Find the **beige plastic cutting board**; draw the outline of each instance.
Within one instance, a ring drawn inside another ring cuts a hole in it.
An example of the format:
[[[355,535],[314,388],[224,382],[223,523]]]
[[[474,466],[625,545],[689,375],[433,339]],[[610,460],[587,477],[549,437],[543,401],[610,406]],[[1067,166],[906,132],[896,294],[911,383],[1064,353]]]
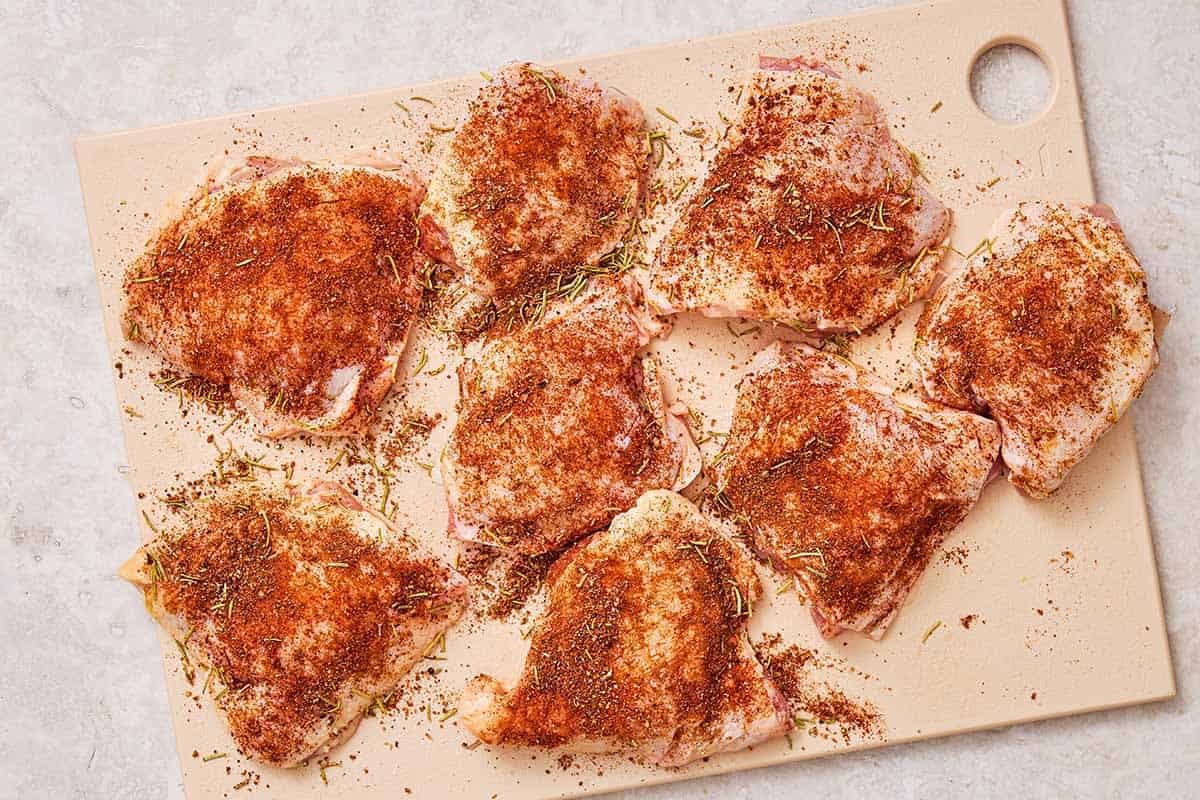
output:
[[[779,631],[790,641],[846,662],[823,678],[882,710],[887,739],[839,744],[805,733],[672,772],[637,766],[615,757],[580,758],[564,769],[554,755],[465,745],[473,740],[453,719],[437,722],[467,678],[482,670],[509,681],[519,673],[526,645],[515,623],[487,623],[452,630],[440,683],[410,694],[417,713],[367,720],[322,776],[315,766],[288,772],[256,766],[235,756],[206,762],[192,753],[236,752],[212,707],[188,699],[172,642],[163,639],[170,702],[187,793],[193,799],[228,796],[247,775],[257,781],[238,790],[292,798],[405,796],[539,798],[585,794],[807,758],[851,748],[893,743],[1167,698],[1175,691],[1133,431],[1127,420],[1105,437],[1052,501],[1030,502],[1003,481],[994,482],[949,545],[967,548],[966,566],[936,557],[888,634],[879,644],[854,635],[824,643],[793,593],[775,596],[766,570],[767,598],[753,621],[753,634]],[[1093,197],[1066,19],[1059,0],[963,0],[922,5],[663,46],[556,65],[569,75],[578,69],[639,99],[654,124],[667,131],[683,165],[658,175],[672,185],[700,163],[701,147],[679,130],[697,121],[716,131],[719,112],[730,114],[747,59],[754,53],[822,57],[881,100],[900,139],[919,155],[936,193],[956,212],[952,243],[967,252],[981,240],[998,210],[1024,197]],[[211,467],[214,450],[205,440],[229,420],[194,407],[180,422],[177,397],[154,387],[147,376],[159,362],[123,342],[119,328],[120,276],[154,229],[166,204],[186,198],[209,162],[229,151],[333,159],[373,153],[404,156],[428,176],[447,138],[430,129],[458,121],[481,79],[469,78],[80,140],[77,151],[113,362],[122,362],[119,401],[143,416],[124,415],[131,482],[151,520],[165,514],[154,493]],[[739,365],[776,335],[766,330],[735,338],[723,322],[682,317],[668,339],[654,344],[675,397],[699,410],[716,430],[727,429]],[[967,77],[975,56],[995,43],[1014,41],[1036,50],[1050,67],[1052,96],[1048,109],[1028,125],[1008,126],[993,122],[974,106]],[[398,462],[392,489],[415,533],[436,551],[452,557],[441,491],[413,460],[433,461],[449,431],[449,418],[438,425],[416,455]],[[428,351],[428,368],[388,402],[395,426],[401,405],[453,415],[455,353],[426,331],[411,344],[402,375],[412,373],[417,353]],[[275,463],[296,460],[296,480],[323,477],[337,445],[262,442],[241,422],[217,438]],[[901,382],[918,307],[911,307],[893,334],[891,326],[854,346],[856,356]],[[114,570],[133,546],[114,542]],[[681,126],[655,114],[657,105],[671,111]],[[983,620],[967,629],[958,620],[970,613]],[[432,98],[434,106],[409,100],[413,93]]]

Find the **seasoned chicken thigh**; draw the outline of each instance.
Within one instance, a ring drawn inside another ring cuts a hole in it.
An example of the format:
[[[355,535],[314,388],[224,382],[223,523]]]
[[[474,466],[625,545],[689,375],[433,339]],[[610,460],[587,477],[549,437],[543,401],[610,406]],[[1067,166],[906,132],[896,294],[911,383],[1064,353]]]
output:
[[[493,340],[460,370],[460,401],[458,418],[440,464],[451,514],[450,531],[457,537],[530,554],[556,550],[605,525],[647,489],[682,487],[694,478],[698,464],[686,426],[665,407],[655,359],[638,353],[658,324],[644,313],[636,283],[626,278],[598,280],[580,300],[554,303],[539,321]]]
[[[792,59],[760,57],[747,85],[736,124],[715,156],[706,176],[657,252],[647,298],[659,312],[697,311],[710,316],[736,316],[787,323],[822,332],[862,330],[880,323],[929,290],[942,255],[940,247],[949,230],[950,214],[930,193],[912,156],[891,137],[883,111],[876,101],[821,64]]]
[[[1133,403],[1159,361],[1144,271],[1128,248],[1110,209],[1052,202],[1024,202],[999,217],[989,236],[991,242],[940,288],[919,319],[915,356],[917,374],[927,396],[944,403],[986,412],[998,422],[1003,435],[1002,455],[1011,482],[1033,497],[1047,497],[1061,485],[1068,472]]]
[[[740,385],[730,433],[714,472],[715,503],[749,531],[757,549],[783,573],[793,576],[811,603],[813,617],[824,636],[831,637],[846,628],[880,639],[934,553],[975,503],[997,460],[1000,438],[996,423],[970,413],[915,400],[894,399],[893,389],[868,370],[845,359],[803,346],[786,347],[776,343],[758,354]]]
[[[586,80],[571,80],[553,70],[524,63],[505,67],[483,87],[433,176],[421,213],[427,245],[444,262],[459,267],[472,290],[502,303],[538,292],[585,268],[593,267],[621,241],[635,217],[645,192],[648,166],[644,115],[639,105],[629,96]]]
[[[295,498],[271,491],[247,490],[218,497],[166,527],[122,566],[120,574],[143,592],[147,608],[176,642],[188,679],[205,672],[200,696],[212,694],[239,748],[252,758],[288,768],[325,753],[352,735],[364,711],[385,707],[397,684],[441,633],[460,617],[466,602],[466,580],[355,503],[343,490],[330,495],[324,486],[307,498]]]
[[[285,436],[301,430],[321,435],[353,432],[365,426],[390,388],[422,293],[420,275],[430,263],[417,248],[415,213],[423,196],[423,186],[400,166],[320,166],[253,157],[224,167],[154,239],[125,275],[127,338],[147,344],[171,365],[229,389],[235,400],[259,421],[268,436]]]
[[[464,688],[458,715],[466,727],[487,743],[559,747],[578,752],[629,751],[663,766],[676,766],[720,752],[741,749],[789,730],[787,703],[759,664],[747,638],[747,623],[762,590],[750,556],[685,499],[665,490],[644,494],[633,509],[616,517],[609,528],[574,547],[554,565],[549,578],[549,607],[533,632],[524,672],[510,691],[488,675],[477,676]]]

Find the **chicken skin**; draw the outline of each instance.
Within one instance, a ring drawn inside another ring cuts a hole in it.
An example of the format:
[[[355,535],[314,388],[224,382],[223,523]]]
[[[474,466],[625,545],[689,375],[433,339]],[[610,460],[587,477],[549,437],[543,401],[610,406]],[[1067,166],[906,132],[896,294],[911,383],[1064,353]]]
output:
[[[437,169],[422,208],[422,228],[431,251],[442,261],[460,269],[469,288],[502,304],[543,290],[584,269],[593,268],[622,240],[636,216],[646,189],[648,162],[644,113],[636,102],[624,94],[586,80],[571,80],[551,69],[521,63],[507,66],[483,87]]]
[[[786,701],[765,673],[747,639],[747,623],[762,590],[750,556],[685,499],[666,490],[644,494],[633,509],[616,517],[608,529],[575,546],[555,564],[549,577],[549,607],[532,634],[529,653],[520,679],[509,691],[489,675],[478,676],[467,685],[460,700],[459,715],[464,725],[486,743],[560,748],[578,752],[627,752],[663,766],[677,766],[720,752],[740,749],[786,732],[791,727]]]
[[[753,538],[755,546],[778,570],[794,578],[811,604],[813,617],[823,635],[830,638],[845,628],[880,639],[934,553],[975,503],[992,473],[1001,441],[996,423],[971,413],[916,400],[903,402],[893,397],[894,389],[869,371],[845,359],[801,345],[789,347],[777,343],[760,352],[739,387],[730,434],[714,470],[715,505],[741,524]]]
[[[915,352],[916,373],[927,396],[942,403],[987,413],[998,422],[1003,436],[1002,455],[1011,482],[1033,498],[1045,498],[1060,487],[1072,467],[1084,458],[1102,435],[1126,412],[1159,362],[1145,273],[1126,245],[1120,228],[1109,209],[1053,202],[1024,202],[1000,216],[989,235],[989,242],[940,288],[919,319]]]
[[[126,337],[146,344],[172,366],[229,389],[236,402],[259,421],[267,436],[284,436],[303,431],[316,434],[353,433],[367,425],[392,384],[422,292],[421,275],[431,263],[418,248],[415,216],[424,187],[398,164],[322,166],[254,157],[226,165],[157,235],[124,276]]]
[[[744,92],[738,120],[708,168],[706,177],[659,248],[649,281],[648,300],[659,313],[692,311],[719,317],[742,317],[786,323],[822,334],[870,329],[929,291],[950,225],[950,213],[930,193],[913,156],[892,138],[883,112],[876,101],[821,64],[795,59],[760,57]]]
[[[325,753],[352,735],[363,713],[384,708],[400,680],[466,608],[466,580],[446,565],[420,551],[411,540],[359,506],[347,493],[318,485],[310,496],[294,497],[270,490],[246,490],[216,497],[169,526],[128,560],[119,574],[143,592],[147,609],[174,639],[188,680],[205,671],[200,696],[212,695],[239,748],[251,758],[288,768]]]
[[[579,300],[557,302],[536,322],[488,342],[478,357],[461,367],[459,415],[440,463],[451,515],[450,532],[458,538],[530,554],[554,551],[604,526],[647,490],[685,486],[697,470],[684,468],[695,448],[682,421],[666,408],[654,358],[638,354],[659,324],[644,313],[636,283],[627,278],[597,280]]]

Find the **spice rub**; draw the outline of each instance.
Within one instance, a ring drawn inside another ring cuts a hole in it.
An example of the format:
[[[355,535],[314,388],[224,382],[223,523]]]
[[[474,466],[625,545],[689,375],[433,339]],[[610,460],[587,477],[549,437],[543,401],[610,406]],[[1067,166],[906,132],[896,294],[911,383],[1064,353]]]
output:
[[[803,733],[848,745],[856,741],[883,740],[886,736],[886,725],[880,710],[868,700],[852,697],[819,674],[834,669],[845,672],[855,672],[842,663],[793,644],[785,644],[780,634],[770,634],[762,637],[755,646],[755,651],[765,670],[788,702],[796,729]]]
[[[761,590],[751,557],[686,500],[670,491],[651,491],[640,498],[635,508],[615,518],[610,527],[568,551],[550,570],[548,609],[532,634],[529,653],[520,679],[510,691],[490,676],[478,676],[465,687],[458,711],[464,725],[487,743],[563,748],[577,752],[626,751],[664,766],[676,766],[719,752],[739,749],[788,731],[787,705],[756,659],[746,635],[748,621]]]
[[[742,98],[739,117],[658,252],[649,282],[648,300],[660,312],[697,311],[710,316],[742,317],[786,323],[808,330],[832,333],[865,330],[879,324],[928,291],[934,278],[950,223],[950,213],[930,194],[914,156],[891,138],[885,116],[877,102],[823,65],[801,59],[758,58]]]
[[[236,402],[259,421],[268,436],[346,433],[365,427],[392,384],[422,292],[421,277],[430,263],[419,249],[415,214],[424,194],[423,186],[400,165],[326,166],[252,157],[222,167],[172,221],[163,227],[125,274],[125,336],[148,346],[171,365],[228,390]]]
[[[598,280],[579,300],[555,302],[540,320],[489,342],[478,356],[461,367],[458,418],[440,462],[451,517],[450,532],[458,538],[532,554],[556,550],[605,525],[647,490],[685,486],[694,476],[694,447],[684,424],[665,406],[655,360],[638,353],[658,324],[643,313],[636,283],[627,278]]]
[[[1003,437],[1002,454],[1010,481],[1032,497],[1047,497],[1061,485],[1070,469],[1085,457],[1099,438],[1120,419],[1140,393],[1159,360],[1144,270],[1130,251],[1110,209],[1055,202],[1023,202],[997,219],[984,245],[939,290],[919,319],[915,349],[916,370],[926,395],[940,402],[989,414],[999,424]]]
[[[604,256],[617,247],[633,223],[645,193],[649,158],[643,112],[637,102],[622,93],[584,80],[571,80],[556,71],[527,63],[507,65],[483,86],[437,169],[422,208],[422,226],[431,253],[460,269],[470,288],[502,305],[571,283],[581,273],[597,267]]]
[[[210,695],[226,717],[234,739],[247,756],[279,766],[294,766],[327,752],[352,735],[362,714],[388,707],[397,683],[460,616],[466,603],[466,579],[420,549],[377,515],[367,513],[346,493],[330,486],[318,486],[301,498],[254,486],[221,494],[179,516],[124,564],[120,574],[143,592],[148,610],[175,640],[187,680],[203,680],[200,696]]]
[[[783,573],[793,576],[811,603],[813,618],[826,638],[846,628],[880,639],[913,585],[944,540],[975,503],[990,474],[999,450],[999,432],[994,422],[967,412],[893,397],[894,390],[874,374],[844,358],[802,346],[788,347],[777,343],[760,352],[740,384],[730,434],[712,474],[715,484],[714,506],[736,520],[750,534],[757,549]]]

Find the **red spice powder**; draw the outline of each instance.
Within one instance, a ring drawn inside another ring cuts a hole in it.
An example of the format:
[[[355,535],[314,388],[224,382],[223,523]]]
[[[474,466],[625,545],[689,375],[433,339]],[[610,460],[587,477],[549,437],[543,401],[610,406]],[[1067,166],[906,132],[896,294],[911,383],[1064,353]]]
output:
[[[367,540],[351,529],[347,515],[334,509],[298,515],[286,498],[248,490],[211,502],[180,532],[159,537],[148,546],[149,598],[190,630],[191,645],[209,661],[223,690],[221,701],[240,747],[272,763],[286,763],[331,712],[330,698],[337,697],[350,685],[379,683],[393,666],[397,648],[408,646],[413,626],[449,615],[457,601],[446,594],[449,571],[433,559],[412,554],[404,545]]]
[[[874,704],[867,700],[856,700],[846,695],[844,691],[817,677],[819,662],[825,663],[815,652],[795,645],[785,645],[779,634],[768,634],[755,645],[755,649],[768,674],[788,701],[798,726],[808,733],[848,744],[855,740],[883,739],[887,730],[882,715]]]
[[[414,215],[423,191],[406,181],[364,170],[334,171],[311,169],[229,190],[224,194],[198,197],[182,216],[163,229],[125,275],[126,335],[147,343],[175,365],[221,387],[235,382],[262,393],[274,406],[302,419],[320,416],[328,407],[327,385],[336,370],[360,366],[370,375],[386,352],[404,338],[422,295],[418,276],[428,261],[416,247],[417,231]]]
[[[507,68],[482,90],[451,145],[450,162],[467,186],[454,200],[453,218],[438,220],[445,227],[468,224],[478,243],[469,254],[457,252],[460,267],[488,286],[499,302],[534,293],[583,267],[593,265],[619,242],[632,221],[645,192],[648,157],[642,114],[621,96],[590,83],[572,81],[556,71],[528,65]]]

